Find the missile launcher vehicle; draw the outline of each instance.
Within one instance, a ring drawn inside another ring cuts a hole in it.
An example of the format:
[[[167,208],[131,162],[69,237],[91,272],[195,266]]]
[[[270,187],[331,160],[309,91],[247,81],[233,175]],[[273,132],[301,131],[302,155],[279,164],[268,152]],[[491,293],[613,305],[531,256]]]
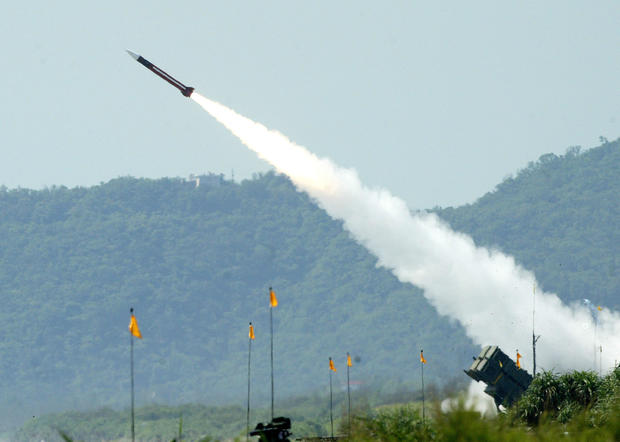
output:
[[[464,370],[466,374],[476,381],[481,381],[488,384],[484,391],[493,398],[497,407],[501,405],[508,406],[517,401],[526,390],[532,381],[532,376],[524,370],[518,367],[513,360],[500,350],[498,346],[485,346],[468,370]]]
[[[274,417],[272,421],[264,424],[262,423],[257,424],[254,430],[249,433],[250,436],[258,436],[262,442],[289,442],[289,436],[291,436],[291,422],[289,418],[285,417]]]

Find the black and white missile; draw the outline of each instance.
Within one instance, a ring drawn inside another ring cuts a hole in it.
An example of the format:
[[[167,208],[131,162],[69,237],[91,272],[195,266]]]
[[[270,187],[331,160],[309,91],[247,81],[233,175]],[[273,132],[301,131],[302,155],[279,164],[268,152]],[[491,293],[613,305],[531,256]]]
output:
[[[193,87],[186,86],[164,71],[143,57],[128,50],[127,49],[128,54],[141,64],[166,81],[178,89],[186,97],[190,97],[194,90]]]

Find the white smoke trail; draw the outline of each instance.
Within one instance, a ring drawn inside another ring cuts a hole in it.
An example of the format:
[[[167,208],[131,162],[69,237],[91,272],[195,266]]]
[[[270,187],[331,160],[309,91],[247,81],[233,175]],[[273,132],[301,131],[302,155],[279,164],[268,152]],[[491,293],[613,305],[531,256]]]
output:
[[[498,410],[493,399],[488,395],[484,391],[486,384],[481,382],[472,381],[469,385],[468,389],[464,396],[446,399],[441,402],[441,409],[444,413],[452,410],[458,408],[460,400],[466,409],[472,409],[477,411],[484,417],[492,417],[497,415]]]
[[[476,246],[469,236],[453,231],[434,214],[422,213],[412,215],[404,202],[383,189],[369,189],[362,185],[355,171],[338,167],[328,159],[318,157],[281,134],[238,114],[232,110],[194,92],[191,97],[262,159],[273,165],[278,172],[288,175],[298,188],[308,193],[330,216],[342,220],[346,229],[378,259],[380,265],[390,269],[401,281],[411,283],[423,289],[426,297],[441,314],[458,320],[472,339],[479,345],[498,345],[513,357],[516,348],[531,365],[532,289],[535,282],[535,275],[516,264],[513,258],[500,252]],[[537,346],[537,365],[544,369],[593,369],[597,366],[593,356],[595,345],[603,346],[603,370],[609,369],[620,356],[620,314],[606,310],[600,313],[595,344],[593,319],[590,311],[582,305],[566,306],[555,294],[536,293],[536,332],[542,336]]]

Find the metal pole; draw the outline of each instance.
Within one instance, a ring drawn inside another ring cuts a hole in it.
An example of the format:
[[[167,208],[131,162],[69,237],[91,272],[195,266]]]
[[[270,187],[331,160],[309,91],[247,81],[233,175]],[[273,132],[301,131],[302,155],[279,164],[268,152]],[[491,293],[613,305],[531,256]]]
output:
[[[131,434],[132,442],[135,442],[135,430],[134,397],[134,345],[132,332],[130,330],[129,334],[130,338],[130,367],[131,377],[130,375],[131,381]],[[133,308],[130,309],[130,314],[133,314]]]
[[[253,339],[249,338],[248,357],[248,378],[247,401],[247,412],[246,441],[249,441],[249,425],[250,419],[250,395],[251,365],[251,343]],[[252,325],[250,322],[250,326]]]
[[[331,439],[333,440],[334,435],[333,428],[333,404],[332,383],[332,370],[330,369],[330,413],[331,433]]]
[[[350,375],[349,370],[350,368],[348,363],[350,355],[347,352],[347,385],[348,407],[348,419],[349,435],[350,438],[351,434],[351,403],[350,384]]]
[[[270,307],[270,333],[271,339],[270,337],[271,345],[271,419],[273,422],[274,416],[274,379],[273,356],[273,307]]]
[[[594,321],[594,370],[596,370],[597,362],[597,354],[598,350],[597,345],[597,334],[598,320],[598,316],[595,316]],[[597,315],[597,313],[594,314]]]
[[[533,288],[533,302],[532,325],[532,338],[533,360],[533,376],[537,375],[536,374],[536,349],[535,326],[535,302],[536,286],[534,283]]]
[[[424,381],[423,370],[424,364],[421,359],[420,364],[421,362],[421,372],[422,388],[422,392],[423,406],[422,410],[423,418],[423,424],[425,421],[425,398],[424,385]],[[421,354],[423,354],[423,352],[421,349]]]
[[[536,373],[536,338],[534,332],[532,335],[533,359],[533,374],[535,377]]]
[[[532,338],[533,370],[533,376],[537,375],[536,374],[536,344],[540,336],[535,336],[535,303],[536,287],[536,283],[533,286],[533,303],[532,326]]]

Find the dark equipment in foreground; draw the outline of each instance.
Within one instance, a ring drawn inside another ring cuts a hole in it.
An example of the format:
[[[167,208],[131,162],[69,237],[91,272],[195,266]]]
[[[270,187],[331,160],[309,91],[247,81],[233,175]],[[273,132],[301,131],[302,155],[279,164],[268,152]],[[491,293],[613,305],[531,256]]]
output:
[[[195,88],[186,86],[146,59],[139,55],[127,50],[128,54],[141,64],[166,81],[181,91],[182,95],[186,97],[190,97]]]
[[[470,367],[465,373],[475,380],[485,382],[487,386],[484,391],[488,394],[493,397],[497,407],[501,405],[508,406],[520,398],[522,394],[526,391],[533,378],[530,374],[516,366],[515,362],[511,359],[496,346],[485,346],[481,352]]]
[[[261,442],[289,442],[288,437],[292,434],[289,430],[291,429],[291,422],[289,418],[285,417],[274,417],[272,421],[265,424],[261,423],[258,423],[253,431],[249,433],[252,436],[256,436],[260,437]]]

